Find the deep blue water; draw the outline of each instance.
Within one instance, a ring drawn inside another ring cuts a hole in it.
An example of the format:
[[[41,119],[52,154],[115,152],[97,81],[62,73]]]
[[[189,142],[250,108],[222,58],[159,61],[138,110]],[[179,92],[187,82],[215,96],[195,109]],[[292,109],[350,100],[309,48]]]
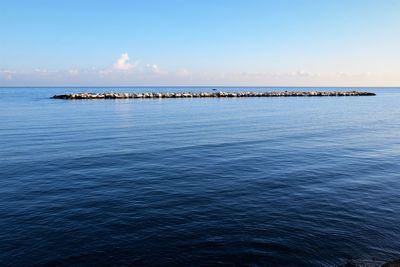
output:
[[[193,99],[83,100],[70,101],[49,99],[54,94],[88,91],[208,91],[212,88],[108,88],[82,89],[58,88],[0,88],[0,266],[226,266],[335,266],[350,258],[375,258],[386,260],[400,258],[400,88],[359,88],[377,93],[375,97]],[[273,90],[254,88],[245,90]]]

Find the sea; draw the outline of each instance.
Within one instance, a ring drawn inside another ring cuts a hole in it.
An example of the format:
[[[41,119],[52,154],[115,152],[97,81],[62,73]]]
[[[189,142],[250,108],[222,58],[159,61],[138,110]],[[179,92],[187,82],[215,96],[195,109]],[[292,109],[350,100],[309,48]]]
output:
[[[172,87],[42,88],[21,87],[17,88],[0,88],[0,266],[341,266],[351,259],[376,259],[384,261],[400,258],[400,88],[306,88]],[[338,97],[211,98],[177,99],[65,100],[49,98],[57,94],[85,92],[208,92],[214,89],[220,91],[342,91],[353,90],[374,92],[377,96]]]

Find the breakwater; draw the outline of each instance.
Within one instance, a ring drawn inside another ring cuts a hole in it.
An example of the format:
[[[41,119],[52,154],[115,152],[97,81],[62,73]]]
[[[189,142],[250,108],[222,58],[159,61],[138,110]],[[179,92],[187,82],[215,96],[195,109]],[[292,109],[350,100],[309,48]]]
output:
[[[211,98],[234,97],[312,97],[335,96],[373,96],[376,94],[369,92],[347,91],[305,91],[303,92],[299,91],[267,92],[223,92],[175,92],[171,93],[165,92],[132,93],[81,93],[71,94],[55,95],[51,98],[58,99],[133,99],[149,99],[172,98]]]

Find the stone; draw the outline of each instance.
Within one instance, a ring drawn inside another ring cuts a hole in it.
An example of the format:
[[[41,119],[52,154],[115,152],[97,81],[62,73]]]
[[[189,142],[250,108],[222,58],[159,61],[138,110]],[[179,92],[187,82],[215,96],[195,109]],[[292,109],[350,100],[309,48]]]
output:
[[[282,92],[224,92],[220,91],[218,92],[207,92],[193,93],[189,92],[165,93],[161,92],[145,93],[106,93],[85,93],[71,94],[55,95],[51,98],[58,99],[124,99],[131,98],[135,99],[140,98],[147,98],[151,99],[160,98],[184,98],[203,97],[201,98],[210,97],[219,97],[217,98],[226,97],[302,97],[309,96],[307,97],[336,96],[375,96],[375,93],[368,92],[348,91],[344,91],[340,92],[332,91],[323,92],[319,91],[299,92],[290,92],[286,91]]]

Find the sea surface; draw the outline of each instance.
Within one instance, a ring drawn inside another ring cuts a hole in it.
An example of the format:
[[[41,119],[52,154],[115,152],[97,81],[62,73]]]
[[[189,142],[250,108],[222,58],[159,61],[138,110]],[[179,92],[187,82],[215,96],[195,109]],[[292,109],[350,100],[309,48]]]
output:
[[[65,100],[49,99],[56,94],[80,92],[210,91],[214,88],[154,87],[150,88],[0,88],[0,266],[337,266],[352,258],[389,260],[400,258],[400,88],[353,88],[349,89],[376,92],[376,96],[354,97],[225,98],[183,99]],[[215,88],[218,90],[239,91],[309,90],[304,88]],[[345,88],[311,88],[311,90],[345,90]]]

